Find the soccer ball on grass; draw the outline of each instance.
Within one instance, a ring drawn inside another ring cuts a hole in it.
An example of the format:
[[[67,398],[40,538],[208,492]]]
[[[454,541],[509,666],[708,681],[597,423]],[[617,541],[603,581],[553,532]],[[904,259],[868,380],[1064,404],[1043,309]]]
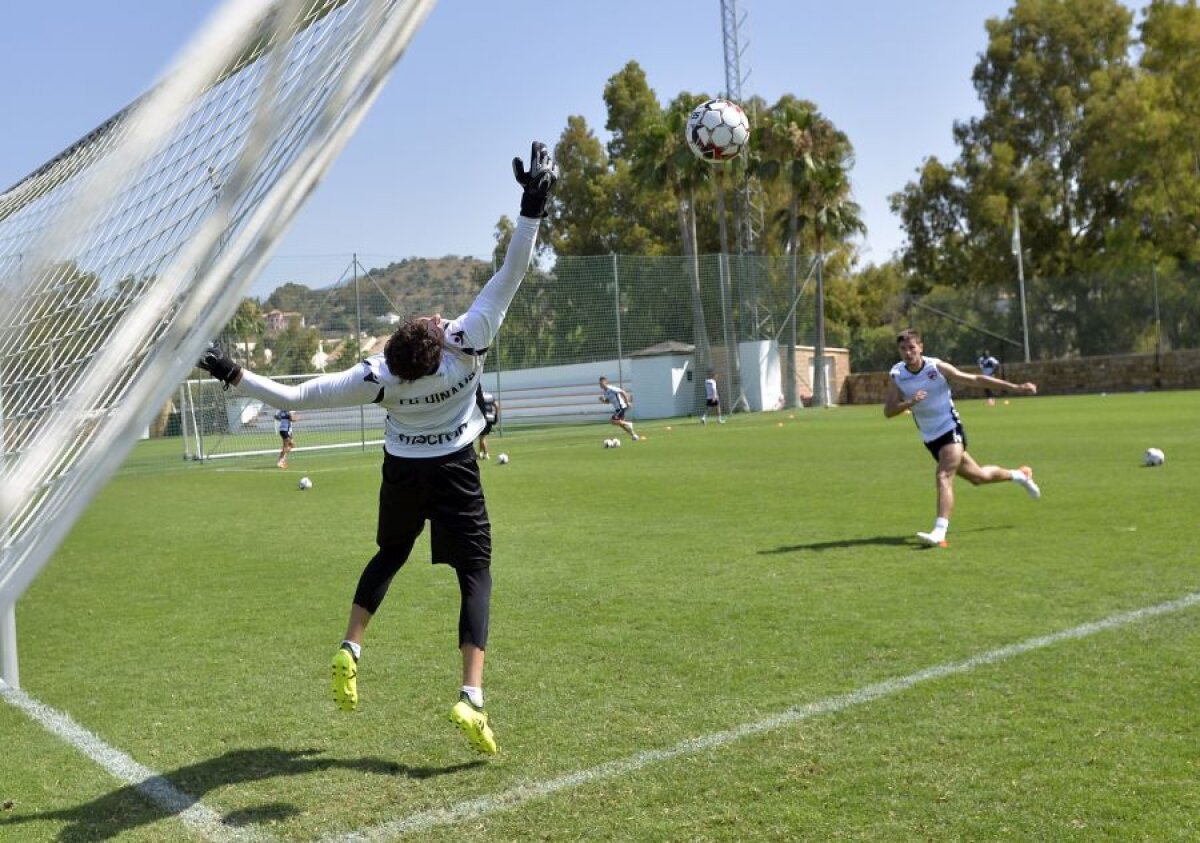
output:
[[[502,453],[497,456],[497,463],[503,465],[509,463],[509,458],[506,453]]]
[[[303,491],[311,489],[313,485],[309,477],[305,476],[300,479],[298,485],[299,489]]]
[[[688,118],[685,133],[687,143],[696,156],[709,163],[719,163],[736,158],[748,143],[750,132],[749,123],[743,110],[738,104],[722,99],[710,99],[695,107]]]
[[[1149,467],[1162,466],[1165,462],[1165,453],[1160,449],[1152,447],[1146,450],[1143,456],[1143,464]]]

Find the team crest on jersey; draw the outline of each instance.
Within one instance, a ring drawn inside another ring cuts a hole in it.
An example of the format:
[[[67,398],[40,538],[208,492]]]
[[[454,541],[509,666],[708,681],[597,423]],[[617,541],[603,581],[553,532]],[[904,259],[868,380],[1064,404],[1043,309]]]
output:
[[[927,378],[931,380],[937,380],[937,370],[933,369],[928,373]]]
[[[465,336],[464,330],[459,330],[451,333],[451,338],[456,344],[461,346],[464,342]]]

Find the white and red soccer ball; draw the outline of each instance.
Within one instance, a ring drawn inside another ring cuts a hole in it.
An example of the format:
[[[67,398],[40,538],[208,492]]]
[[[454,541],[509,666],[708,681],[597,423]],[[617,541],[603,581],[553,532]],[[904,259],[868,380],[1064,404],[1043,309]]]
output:
[[[736,158],[748,144],[750,133],[749,123],[743,109],[736,103],[720,98],[707,100],[695,107],[689,116],[686,127],[686,141],[695,155],[708,163],[721,163]]]

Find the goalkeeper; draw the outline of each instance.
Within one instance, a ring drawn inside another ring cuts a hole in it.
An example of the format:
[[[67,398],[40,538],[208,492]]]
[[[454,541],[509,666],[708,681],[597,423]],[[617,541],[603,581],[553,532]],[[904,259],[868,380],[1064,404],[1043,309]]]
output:
[[[349,712],[358,708],[357,669],[366,628],[382,602],[393,577],[405,563],[426,521],[430,522],[432,562],[449,565],[456,571],[461,597],[457,636],[462,658],[462,687],[449,716],[477,751],[492,755],[498,748],[484,705],[483,674],[492,591],[490,526],[473,443],[486,424],[475,397],[486,354],[531,261],[539,225],[558,175],[544,144],[533,143],[528,170],[519,158],[513,160],[514,175],[523,188],[519,219],[503,264],[464,314],[448,321],[437,315],[411,319],[398,326],[383,351],[342,372],[289,387],[240,368],[220,348],[211,348],[199,364],[216,378],[274,406],[290,409],[345,407],[375,402],[387,410],[376,541],[379,550],[364,567],[355,592],[345,636],[332,661],[332,689],[336,705]]]

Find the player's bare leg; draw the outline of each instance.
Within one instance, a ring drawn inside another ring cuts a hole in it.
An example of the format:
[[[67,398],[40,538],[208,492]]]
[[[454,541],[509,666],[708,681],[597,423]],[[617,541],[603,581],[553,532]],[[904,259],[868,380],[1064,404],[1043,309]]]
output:
[[[1023,466],[1017,469],[1009,469],[994,465],[979,466],[969,454],[964,453],[963,458],[958,471],[959,475],[974,485],[980,485],[1010,481],[1015,482],[1025,488],[1030,497],[1036,500],[1040,498],[1040,489],[1034,481],[1032,469],[1027,466]]]
[[[633,424],[624,420],[612,419],[612,424],[620,427],[628,433],[633,441],[637,441],[639,439],[638,435],[634,432]]]
[[[958,443],[946,444],[940,451],[935,476],[937,495],[937,516],[932,531],[917,533],[918,538],[926,544],[946,547],[946,534],[955,502],[953,482],[965,456],[965,452],[962,445]]]

